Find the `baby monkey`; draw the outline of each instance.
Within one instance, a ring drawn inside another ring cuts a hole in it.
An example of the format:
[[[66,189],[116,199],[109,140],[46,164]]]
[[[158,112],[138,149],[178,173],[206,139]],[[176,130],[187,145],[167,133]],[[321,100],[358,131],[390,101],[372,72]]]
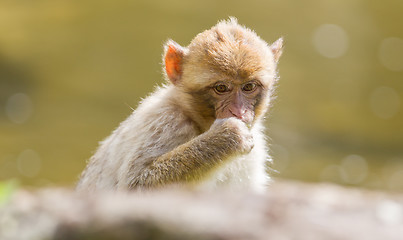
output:
[[[236,19],[230,18],[199,34],[193,39],[188,47],[183,47],[170,39],[165,45],[164,62],[164,73],[168,83],[143,100],[136,110],[107,138],[101,143],[97,151],[91,158],[77,186],[78,191],[149,189],[172,185],[178,185],[201,189],[214,189],[222,186],[234,189],[263,190],[269,178],[265,169],[265,164],[269,157],[265,143],[263,122],[263,117],[268,108],[276,79],[276,66],[282,51],[282,38],[269,45],[249,29],[239,25]]]

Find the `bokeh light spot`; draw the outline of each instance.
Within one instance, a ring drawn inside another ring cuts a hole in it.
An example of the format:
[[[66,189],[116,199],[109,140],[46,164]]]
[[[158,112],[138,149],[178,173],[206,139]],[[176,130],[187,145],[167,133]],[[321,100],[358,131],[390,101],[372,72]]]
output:
[[[19,173],[24,176],[29,177],[33,177],[37,176],[40,171],[41,167],[41,160],[39,156],[35,151],[30,149],[27,149],[20,153],[17,159],[17,165]]]
[[[383,119],[387,119],[391,118],[396,115],[396,114],[399,110],[400,104],[400,97],[394,89],[389,87],[377,87],[372,93],[370,97],[370,107],[373,113],[378,117]]]
[[[32,114],[33,110],[33,105],[31,100],[26,94],[22,93],[17,93],[8,98],[5,109],[6,115],[12,122],[20,124],[26,122]]]
[[[350,155],[341,160],[341,168],[343,169],[341,177],[342,177],[343,182],[350,184],[358,184],[365,180],[368,174],[368,165],[366,160],[362,157],[358,155]]]
[[[337,25],[333,24],[323,24],[316,29],[313,35],[313,44],[318,53],[325,57],[330,58],[337,58],[343,56],[346,52],[348,48],[349,43],[347,34],[344,29]]]
[[[403,69],[403,40],[399,38],[385,38],[381,43],[379,49],[379,58],[381,63],[388,69],[394,71],[402,71]]]

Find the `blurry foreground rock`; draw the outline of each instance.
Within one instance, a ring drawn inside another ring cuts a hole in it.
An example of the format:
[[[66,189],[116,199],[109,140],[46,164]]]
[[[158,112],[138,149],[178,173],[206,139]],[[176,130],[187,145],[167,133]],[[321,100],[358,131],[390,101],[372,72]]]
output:
[[[115,194],[79,195],[70,190],[54,189],[40,190],[35,192],[17,191],[7,205],[0,208],[0,239],[5,240],[67,239],[71,240],[80,239],[191,239],[273,239],[277,240],[290,239],[367,239],[403,239],[403,195],[342,188],[337,186],[321,184],[306,184],[291,182],[277,182],[272,185],[267,194],[259,195],[240,193],[223,193],[205,194],[194,192],[166,191],[143,194],[138,193],[124,194]]]

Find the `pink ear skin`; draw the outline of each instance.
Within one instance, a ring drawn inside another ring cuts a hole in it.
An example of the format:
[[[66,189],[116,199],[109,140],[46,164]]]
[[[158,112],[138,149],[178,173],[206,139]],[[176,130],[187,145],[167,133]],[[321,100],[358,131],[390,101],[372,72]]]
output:
[[[180,80],[182,75],[183,69],[183,58],[185,53],[185,49],[175,42],[171,40],[166,44],[165,49],[165,56],[164,60],[165,66],[165,70],[168,78],[173,84],[177,84]]]
[[[280,38],[274,42],[270,47],[272,51],[274,59],[274,60],[276,63],[278,62],[281,55],[282,55],[283,43],[283,38]]]

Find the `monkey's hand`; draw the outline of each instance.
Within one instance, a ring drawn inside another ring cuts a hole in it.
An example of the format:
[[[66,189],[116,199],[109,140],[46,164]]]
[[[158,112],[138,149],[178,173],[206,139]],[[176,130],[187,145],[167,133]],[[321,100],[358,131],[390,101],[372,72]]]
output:
[[[249,153],[253,149],[254,145],[253,136],[250,130],[247,126],[243,121],[233,117],[229,118],[215,120],[209,131],[210,133],[219,138],[221,138],[222,143],[229,151],[229,153],[235,153],[244,154]]]
[[[245,123],[235,118],[217,119],[208,131],[178,146],[172,150],[162,155],[152,159],[150,164],[137,176],[128,176],[127,179],[132,179],[128,184],[131,189],[137,186],[147,187],[163,185],[168,183],[181,182],[204,178],[209,171],[216,168],[216,166],[226,160],[230,159],[229,157],[242,154],[247,154],[252,150],[254,143],[252,135]]]

